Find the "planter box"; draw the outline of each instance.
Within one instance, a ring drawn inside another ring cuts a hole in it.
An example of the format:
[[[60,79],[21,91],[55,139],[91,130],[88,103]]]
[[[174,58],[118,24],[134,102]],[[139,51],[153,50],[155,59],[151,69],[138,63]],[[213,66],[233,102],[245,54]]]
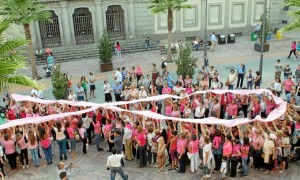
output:
[[[254,46],[254,50],[260,52],[261,52],[261,44],[259,43],[255,43]],[[269,50],[270,44],[266,43],[262,46],[265,46],[263,48],[263,52],[268,52]]]
[[[108,63],[104,63],[100,61],[99,62],[99,67],[101,72],[113,71],[111,70],[113,70],[113,66],[112,62]]]

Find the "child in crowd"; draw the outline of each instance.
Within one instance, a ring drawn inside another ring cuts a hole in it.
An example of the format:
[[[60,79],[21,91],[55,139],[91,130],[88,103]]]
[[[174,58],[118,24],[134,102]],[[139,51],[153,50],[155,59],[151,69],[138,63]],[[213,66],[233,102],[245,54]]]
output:
[[[225,180],[227,169],[227,163],[226,163],[227,161],[227,157],[225,156],[222,158],[222,162],[220,170],[221,174],[221,176],[220,180]]]

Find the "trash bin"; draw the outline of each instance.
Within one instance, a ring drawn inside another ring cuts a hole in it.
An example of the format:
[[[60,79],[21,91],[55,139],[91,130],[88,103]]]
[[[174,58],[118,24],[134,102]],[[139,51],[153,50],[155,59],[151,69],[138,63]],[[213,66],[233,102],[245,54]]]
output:
[[[282,31],[278,30],[276,33],[276,39],[282,39],[283,35],[282,37]]]
[[[226,36],[224,35],[220,35],[218,40],[218,44],[226,44]]]
[[[235,43],[235,34],[228,34],[227,41],[227,43]]]
[[[251,41],[257,41],[257,34],[256,34],[253,32],[251,32]]]
[[[274,30],[274,34],[277,34],[277,32],[279,29],[280,28],[275,28]]]

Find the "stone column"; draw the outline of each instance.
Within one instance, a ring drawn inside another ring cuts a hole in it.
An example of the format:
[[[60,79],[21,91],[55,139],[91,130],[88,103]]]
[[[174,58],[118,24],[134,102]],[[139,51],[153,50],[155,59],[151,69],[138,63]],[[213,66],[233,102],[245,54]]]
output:
[[[251,26],[252,16],[252,6],[253,0],[248,0],[248,13],[246,14],[247,18],[247,27],[251,27],[252,25]]]
[[[128,19],[131,21],[128,21],[129,30],[129,34],[132,34],[133,37],[136,38],[135,21],[135,13],[134,4],[132,0],[129,1],[128,15]]]
[[[224,28],[227,32],[227,28],[229,27],[229,18],[232,18],[230,17],[229,6],[230,5],[229,2],[230,4],[229,0],[225,0],[224,4],[225,2],[225,19],[224,17],[225,21],[224,24]]]
[[[103,3],[102,0],[95,0],[95,15],[96,29],[97,39],[95,40],[99,40],[103,33],[104,29],[104,21],[103,17],[102,4]]]
[[[201,8],[199,8],[200,10],[200,14],[198,18],[202,19],[201,20],[200,33],[200,38],[204,40],[205,38],[205,25],[206,25],[205,21],[209,22],[208,21],[208,15],[206,19],[205,17],[206,17],[205,13],[206,9],[206,0],[202,0],[201,3]]]
[[[59,3],[62,13],[62,23],[63,37],[62,45],[64,46],[68,46],[72,45],[71,27],[70,24],[69,17],[70,17],[68,13],[67,8],[68,2],[64,1],[60,2]]]

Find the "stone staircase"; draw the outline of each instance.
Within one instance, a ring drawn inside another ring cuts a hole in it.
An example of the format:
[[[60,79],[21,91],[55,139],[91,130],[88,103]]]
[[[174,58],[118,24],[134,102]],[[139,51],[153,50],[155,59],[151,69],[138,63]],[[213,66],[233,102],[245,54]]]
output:
[[[51,48],[55,59],[55,63],[65,62],[72,61],[80,60],[90,58],[99,58],[98,48],[98,44],[94,43],[96,44],[86,44],[73,46],[61,47],[57,47]],[[144,40],[135,40],[131,41],[127,40],[120,40],[121,47],[122,51],[122,54],[125,54],[137,52],[155,50],[159,50],[160,48],[158,44],[154,42],[152,42],[152,48],[145,49],[144,46]],[[37,61],[36,59],[36,64],[39,65],[43,65],[45,64],[45,60],[41,60]],[[23,55],[27,56],[27,53]]]

